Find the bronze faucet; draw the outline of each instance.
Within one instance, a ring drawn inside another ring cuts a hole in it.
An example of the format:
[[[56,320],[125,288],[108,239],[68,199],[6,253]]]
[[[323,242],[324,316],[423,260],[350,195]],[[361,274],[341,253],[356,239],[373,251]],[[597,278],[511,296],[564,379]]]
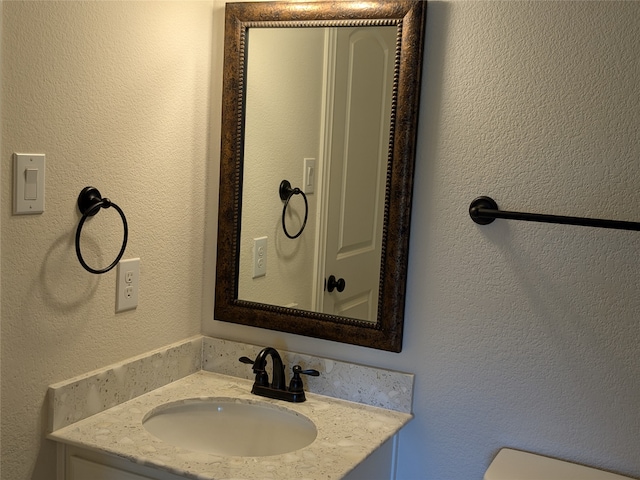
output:
[[[314,376],[319,376],[319,371],[311,369],[305,371],[298,365],[293,366],[293,375],[287,389],[285,382],[285,375],[284,366],[281,358],[277,350],[271,347],[266,347],[260,351],[255,360],[252,360],[247,357],[242,357],[238,360],[244,363],[253,365],[253,371],[256,376],[252,389],[252,393],[260,396],[292,402],[302,402],[306,400],[303,383],[300,374],[304,374]],[[269,384],[269,377],[266,371],[266,362],[269,355],[272,360],[272,382]]]

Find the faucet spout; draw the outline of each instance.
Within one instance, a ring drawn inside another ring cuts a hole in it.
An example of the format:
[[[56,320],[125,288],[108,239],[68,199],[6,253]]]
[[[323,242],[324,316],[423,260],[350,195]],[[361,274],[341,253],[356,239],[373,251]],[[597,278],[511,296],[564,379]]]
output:
[[[266,359],[270,356],[272,360],[272,370],[273,368],[271,388],[281,390],[286,390],[284,366],[278,351],[271,347],[267,347],[260,351],[255,360],[253,367],[254,373],[259,374],[264,373],[266,368]]]

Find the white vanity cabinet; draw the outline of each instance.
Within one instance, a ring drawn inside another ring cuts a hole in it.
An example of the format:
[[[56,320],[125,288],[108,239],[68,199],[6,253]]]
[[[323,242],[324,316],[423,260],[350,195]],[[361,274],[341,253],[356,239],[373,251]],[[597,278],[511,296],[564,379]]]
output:
[[[342,480],[395,480],[396,465],[395,464],[397,456],[397,433],[394,437],[385,442],[366,459],[358,465],[348,474]]]
[[[109,455],[58,443],[58,471],[57,480],[185,480],[183,477],[141,465]],[[394,456],[397,435],[393,438],[386,442],[369,457],[346,476],[342,480],[394,480],[395,476]]]
[[[58,444],[58,465],[57,480],[184,480],[184,478],[173,474],[141,465],[109,455],[62,444]]]
[[[86,460],[80,457],[74,456],[69,459],[69,473],[68,478],[71,480],[129,480],[151,480],[150,477],[138,475],[101,464]]]

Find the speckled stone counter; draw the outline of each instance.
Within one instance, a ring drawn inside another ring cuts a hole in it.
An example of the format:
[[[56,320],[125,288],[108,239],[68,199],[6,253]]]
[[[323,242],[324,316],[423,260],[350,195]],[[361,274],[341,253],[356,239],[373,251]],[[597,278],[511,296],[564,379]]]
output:
[[[49,432],[59,429],[201,370],[224,374],[249,380],[253,378],[252,368],[238,361],[239,356],[254,358],[263,347],[234,341],[205,337],[199,335],[49,386],[48,396],[49,406],[48,416]],[[414,375],[405,373],[280,350],[280,354],[288,370],[287,375],[291,375],[291,366],[299,364],[304,368],[312,368],[320,371],[320,376],[305,378],[306,390],[318,394],[411,414]]]
[[[54,431],[48,435],[49,439],[87,449],[109,454],[164,471],[199,480],[278,478],[303,479],[338,479],[343,477],[396,433],[413,417],[409,414],[309,393],[305,403],[292,403],[258,397],[250,393],[252,382],[245,379],[204,371],[199,371],[142,395]],[[232,398],[239,402],[260,402],[290,410],[313,421],[317,429],[317,438],[309,446],[287,454],[262,457],[233,457],[194,452],[173,446],[151,435],[143,426],[143,421],[152,410],[167,403],[200,398]]]

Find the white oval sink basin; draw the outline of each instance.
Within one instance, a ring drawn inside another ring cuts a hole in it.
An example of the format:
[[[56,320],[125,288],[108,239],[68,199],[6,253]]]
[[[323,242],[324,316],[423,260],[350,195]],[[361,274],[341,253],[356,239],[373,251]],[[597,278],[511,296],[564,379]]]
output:
[[[143,421],[143,425],[151,434],[168,443],[189,450],[220,455],[237,456],[266,456],[283,454],[303,448],[316,440],[317,429],[311,420],[291,410],[280,408],[271,404],[242,402],[233,399],[211,398],[209,399],[193,399],[167,404],[153,410]]]

